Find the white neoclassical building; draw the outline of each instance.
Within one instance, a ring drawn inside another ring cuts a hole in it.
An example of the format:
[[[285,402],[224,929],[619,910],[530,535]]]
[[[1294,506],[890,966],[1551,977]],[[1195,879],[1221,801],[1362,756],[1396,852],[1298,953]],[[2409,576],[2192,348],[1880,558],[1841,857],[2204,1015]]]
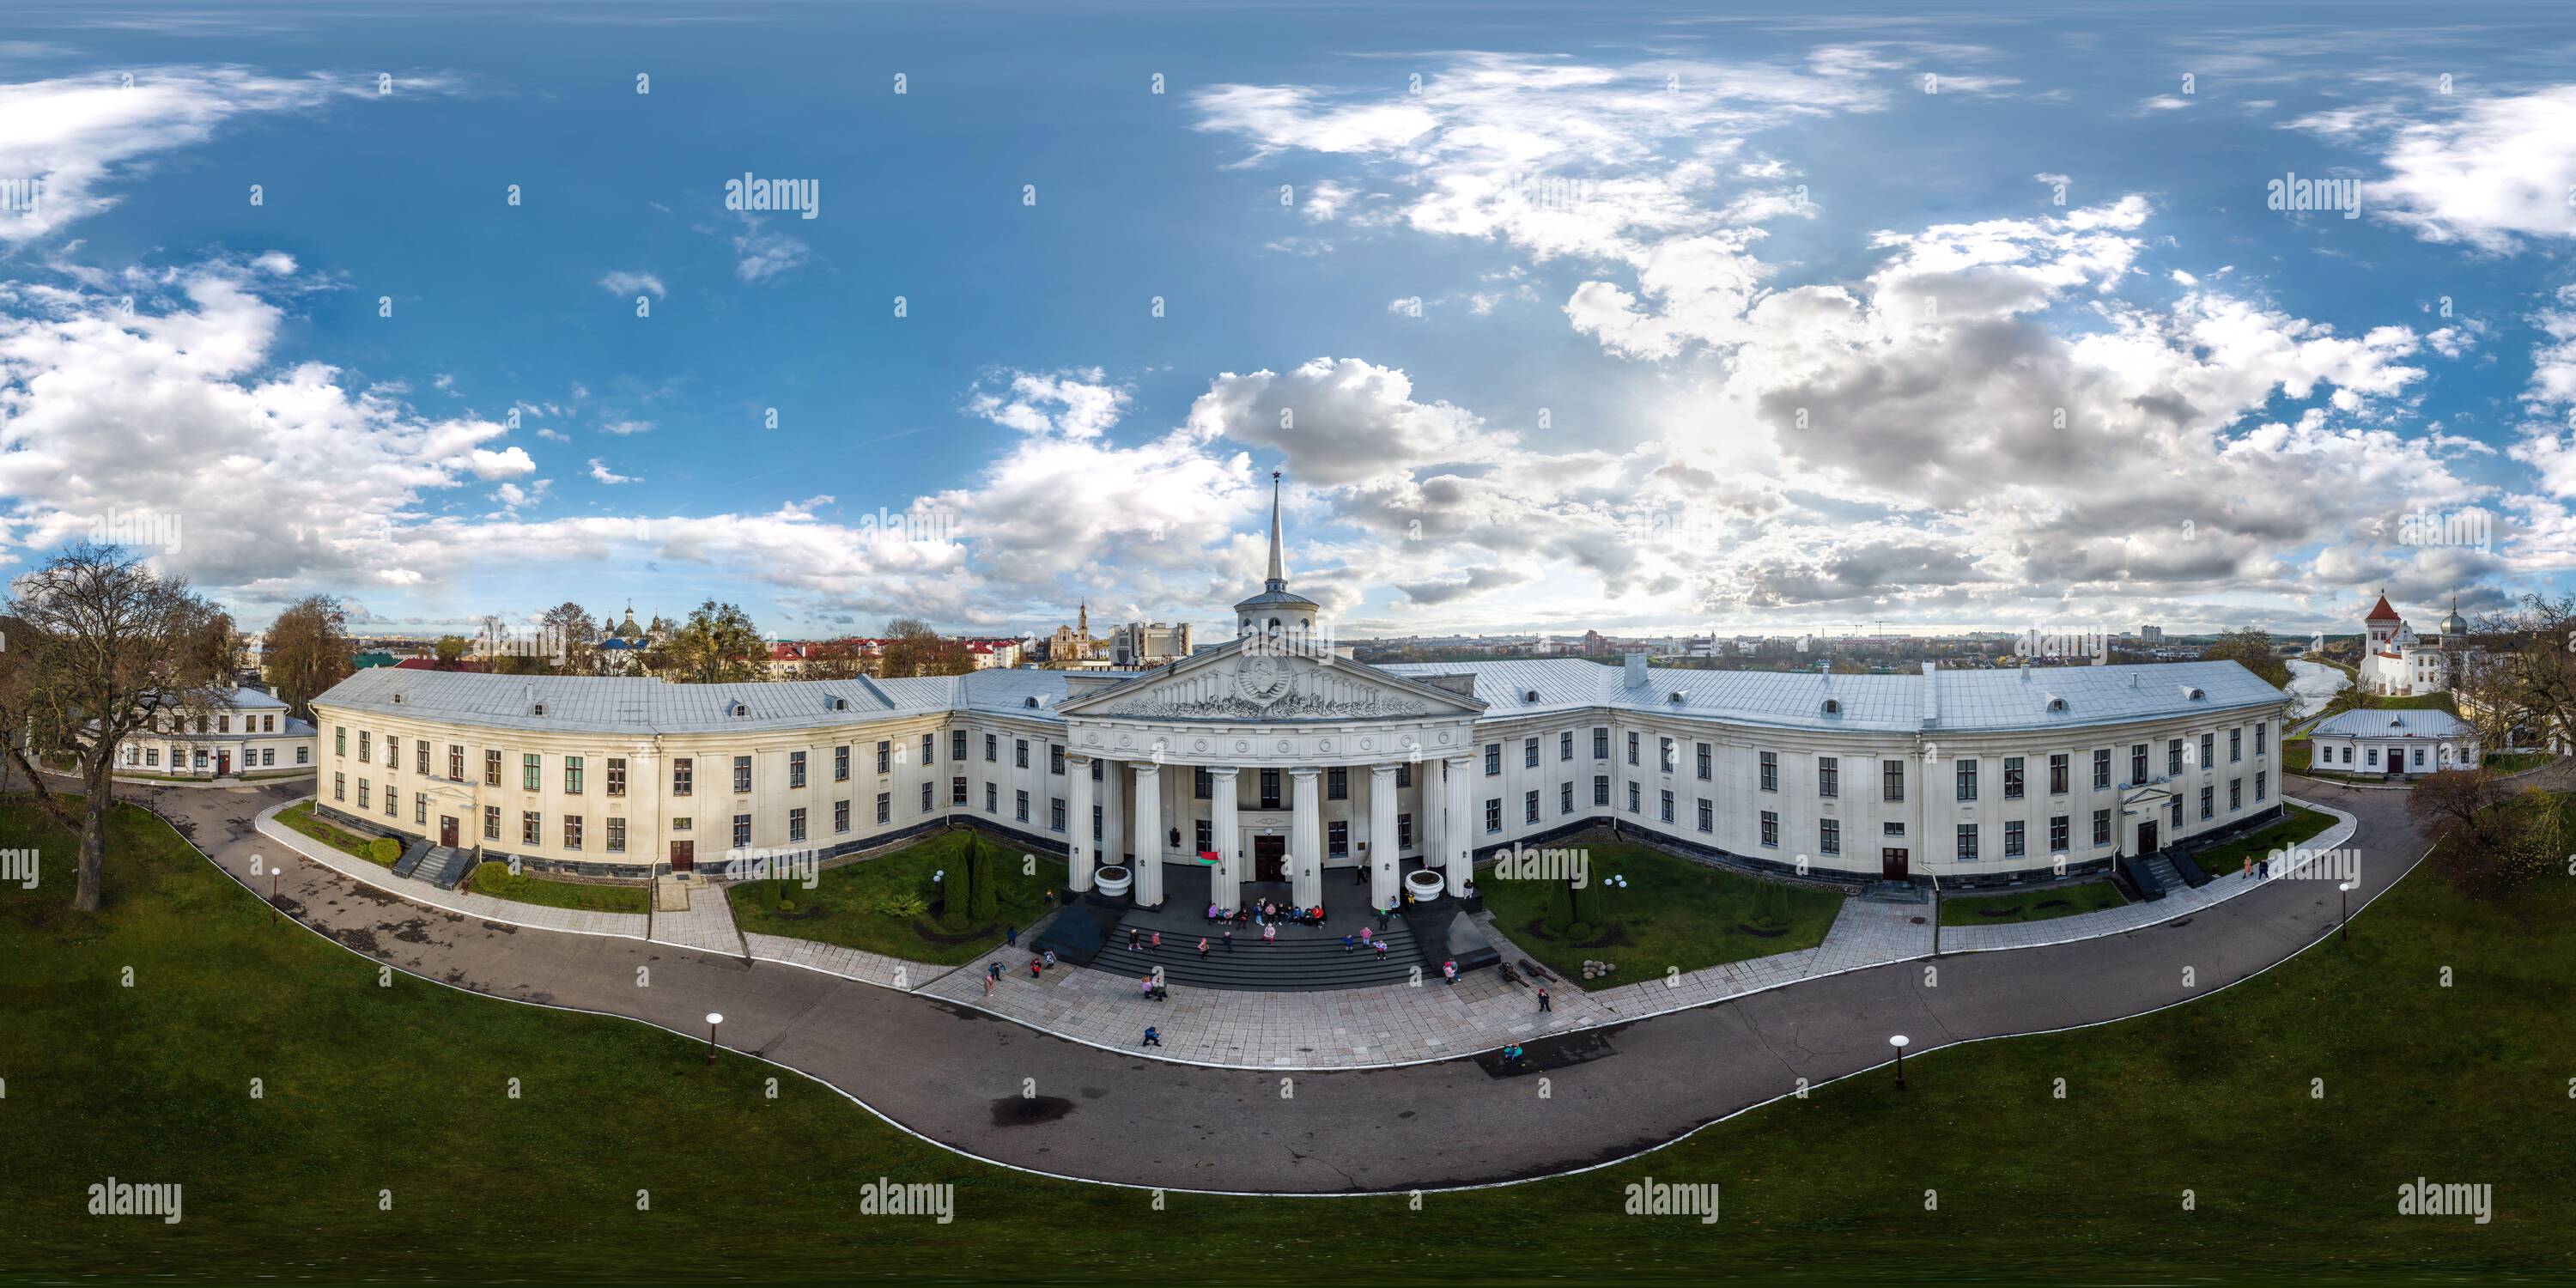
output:
[[[203,697],[182,707],[163,711],[153,727],[126,737],[113,752],[114,773],[127,776],[201,779],[281,777],[314,771],[315,726],[289,716],[287,704],[267,692],[243,687]]]
[[[1667,669],[1572,659],[1371,667],[1326,648],[1318,605],[1288,588],[1275,503],[1265,588],[1234,606],[1235,638],[1147,672],[987,670],[956,677],[681,686],[643,678],[519,677],[380,669],[359,672],[318,700],[321,810],[344,821],[584,875],[642,878],[749,854],[847,854],[965,822],[1064,857],[1077,890],[1110,863],[1129,869],[1138,901],[1160,903],[1174,871],[1202,868],[1219,903],[1250,881],[1286,880],[1299,903],[1321,902],[1327,884],[1361,885],[1382,905],[1406,873],[1428,868],[1453,892],[1467,884],[1475,857],[1612,823],[1685,852],[1761,869],[1829,877],[1977,883],[2105,867],[2112,859],[2247,826],[2279,813],[2278,736],[2289,698],[2233,662],[1868,675]]]
[[[2346,775],[2403,777],[2477,767],[2481,762],[2480,745],[2473,729],[2451,713],[2435,709],[2359,709],[2348,710],[2320,722],[2310,731],[2313,768]]]

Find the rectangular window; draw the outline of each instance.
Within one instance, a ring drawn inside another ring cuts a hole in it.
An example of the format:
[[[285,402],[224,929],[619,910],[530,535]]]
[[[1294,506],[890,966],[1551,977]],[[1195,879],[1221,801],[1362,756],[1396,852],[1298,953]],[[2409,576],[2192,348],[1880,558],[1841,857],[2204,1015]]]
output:
[[[1902,802],[1905,798],[1905,762],[1901,760],[1882,761],[1882,800],[1888,802]]]
[[[1398,850],[1412,848],[1414,844],[1413,817],[1410,813],[1400,813],[1398,817]]]
[[[1259,771],[1257,783],[1259,807],[1265,810],[1276,810],[1282,807],[1281,786],[1281,771],[1275,768],[1266,768]]]
[[[1574,757],[1574,734],[1570,731],[1562,731],[1560,735],[1559,749],[1561,762],[1570,762]]]
[[[2243,729],[2239,727],[2229,731],[2229,759],[2231,763],[2241,762],[2242,758],[2243,736]]]
[[[485,806],[483,810],[483,836],[488,840],[501,840],[501,828],[502,810],[497,806]]]
[[[1193,769],[1193,799],[1204,800],[1212,799],[1212,775],[1206,767],[1198,767]]]
[[[1704,833],[1713,831],[1714,817],[1713,802],[1707,798],[1697,798],[1696,803],[1696,829]]]
[[[1675,822],[1675,800],[1674,793],[1667,789],[1659,792],[1659,820],[1668,824]]]
[[[1326,799],[1331,800],[1347,800],[1349,796],[1349,782],[1347,766],[1332,766],[1326,770]]]
[[[502,773],[502,752],[496,749],[487,749],[485,753],[484,778],[485,785],[497,787],[501,785]]]
[[[752,823],[751,814],[739,813],[732,816],[732,844],[735,849],[749,848],[752,843]]]
[[[450,781],[463,782],[464,759],[463,758],[463,746],[451,744],[448,748],[447,765],[447,776]]]
[[[2254,728],[2254,749],[2256,756],[2267,754],[2267,739],[2268,723],[2258,723]]]
[[[347,753],[347,731],[345,726],[335,726],[335,757],[345,758]]]
[[[2243,783],[2241,779],[2230,781],[2229,809],[2231,813],[2241,810],[2243,804],[2242,793]]]
[[[1486,776],[1498,776],[1501,772],[1501,746],[1497,743],[1484,746],[1484,772]]]
[[[951,731],[951,748],[950,757],[952,761],[961,762],[967,760],[967,748],[968,732],[962,729]],[[924,735],[927,739],[931,735]]]
[[[788,761],[788,786],[793,789],[806,787],[807,752],[800,749],[789,752]],[[736,792],[748,791],[745,758],[737,757]]]
[[[689,758],[678,758],[673,761],[672,770],[672,793],[676,796],[685,797],[692,794],[693,786],[693,760]]]
[[[1978,824],[1959,824],[1956,828],[1957,861],[1963,863],[1975,862],[1978,858]]]
[[[736,755],[732,762],[732,785],[734,794],[749,794],[752,790],[752,757],[748,755]]]
[[[833,777],[836,782],[847,781],[849,776],[850,748],[847,744],[833,747]],[[881,758],[878,773],[885,773],[885,768]]]
[[[1063,746],[1050,743],[1049,748],[1050,774],[1060,776],[1065,773],[1065,756]]]
[[[1606,760],[1609,756],[1609,730],[1605,727],[1595,727],[1592,732],[1593,758],[1597,760]]]
[[[372,736],[369,731],[361,730],[359,736],[359,746],[358,759],[363,762],[370,761],[372,752]],[[202,722],[200,718],[198,732],[204,732]]]
[[[564,758],[564,789],[567,794],[581,794],[583,790],[584,766],[584,757],[568,756]]]
[[[1413,783],[1413,768],[1410,763],[1397,765],[1397,773],[1396,784],[1399,789],[1410,788]]]
[[[345,773],[334,773],[333,800],[338,801],[346,801],[345,791],[346,779]]]
[[[522,756],[522,769],[523,791],[541,791],[542,769],[542,758],[540,754],[529,753]]]
[[[358,780],[357,807],[362,810],[370,807],[370,781],[362,778]]]
[[[2266,793],[2267,771],[2257,771],[2254,777],[2254,799],[2259,804],[2267,798]],[[2257,726],[2258,732],[2262,726]]]
[[[961,775],[951,777],[951,805],[964,806],[969,805],[969,785],[967,777]]]
[[[1502,825],[1502,803],[1500,798],[1489,798],[1485,803],[1485,831],[1490,834],[1500,832]]]
[[[2167,805],[2169,826],[2179,830],[2184,820],[2184,802],[2180,796],[2169,798]]]
[[[1049,825],[1051,830],[1058,832],[1066,832],[1068,825],[1068,816],[1065,798],[1050,798],[1050,816]]]
[[[2112,824],[2112,813],[2108,808],[2095,810],[2092,816],[2092,845],[2103,846],[2111,844]]]
[[[2169,739],[2167,750],[2167,772],[2169,776],[2179,776],[2183,771],[2183,753],[2184,743],[2182,738]]]
[[[1640,812],[1641,789],[1639,783],[1631,782],[1627,785],[1627,811],[1633,814]]]
[[[920,736],[920,753],[921,763],[925,768],[935,764],[935,735],[926,733]]]
[[[605,825],[604,849],[610,853],[624,853],[626,849],[626,820],[622,817],[609,817]]]
[[[935,784],[930,781],[924,781],[920,786],[920,811],[926,815],[935,809]]]
[[[1760,844],[1767,848],[1777,848],[1779,826],[1777,813],[1772,811],[1762,811],[1759,816]]]
[[[1841,854],[1841,845],[1839,821],[1834,819],[1824,819],[1819,821],[1819,850],[1822,855],[1837,856]]]
[[[2006,757],[2003,763],[2004,798],[2008,800],[2024,799],[2025,794],[2024,757]]]
[[[834,834],[846,834],[850,829],[850,817],[849,800],[836,800],[834,804]],[[890,796],[885,793],[878,793],[876,823],[883,825],[890,822]]]
[[[2053,795],[2063,795],[2069,791],[2069,760],[2067,755],[2062,752],[2049,756],[2049,792]]]
[[[1820,756],[1817,760],[1817,774],[1818,794],[1820,798],[1836,798],[1839,794],[1839,768],[1838,757]]]
[[[431,748],[426,739],[415,742],[415,772],[425,777],[430,774],[430,760]]]
[[[1700,781],[1713,781],[1713,746],[1705,742],[1695,743],[1695,766],[1696,778]]]
[[[1540,821],[1540,792],[1532,788],[1524,793],[1524,822],[1530,824],[1534,824]]]
[[[689,816],[674,816],[671,821],[671,830],[675,832],[687,832],[691,830],[693,825],[693,818]]]
[[[2111,785],[2111,751],[2107,748],[2094,750],[2092,784],[2095,790],[2108,789]]]
[[[987,732],[984,736],[984,759],[989,763],[996,763],[998,759],[998,736]]]
[[[1675,740],[1669,737],[1659,737],[1658,760],[1659,773],[1671,774],[1677,771],[1677,746]]]
[[[606,761],[606,794],[611,797],[623,797],[626,793],[626,759],[621,757],[612,757]]]
[[[388,735],[386,742],[387,758],[385,763],[388,769],[399,769],[399,753],[400,739]]]
[[[2146,783],[2148,776],[2148,744],[2133,744],[2130,760],[2130,785]]]
[[[522,843],[533,846],[541,844],[542,826],[540,813],[531,811],[522,811]]]
[[[998,814],[998,784],[987,783],[985,787],[985,794],[984,809],[989,814]]]
[[[2214,815],[2214,785],[2204,785],[2199,790],[2199,818],[2203,820],[2211,819]]]
[[[1015,820],[1024,823],[1029,821],[1030,798],[1028,791],[1018,789],[1015,793]]]
[[[1640,734],[1634,730],[1626,733],[1626,761],[1631,766],[1638,766],[1640,762]]]
[[[1327,824],[1327,854],[1332,857],[1346,857],[1350,854],[1349,827],[1348,822],[1337,821]]]
[[[2062,816],[2051,816],[2049,823],[2049,849],[2052,854],[2066,854],[2070,848],[2070,818]]]
[[[1194,827],[1194,840],[1196,851],[1200,853],[1206,853],[1214,850],[1212,826],[1209,820],[1196,820]]]
[[[1778,758],[1776,752],[1766,750],[1759,753],[1759,790],[1767,792],[1776,792],[1778,788]]]
[[[2199,736],[2198,751],[2200,766],[2204,768],[2215,767],[2215,733],[2205,733]]]
[[[399,792],[389,782],[384,798],[384,810],[388,817],[393,817],[398,815]]]
[[[1570,815],[1574,810],[1574,784],[1570,782],[1561,783],[1559,789],[1560,815]]]
[[[1029,745],[1027,739],[1014,739],[1014,763],[1016,768],[1025,769],[1029,767]]]
[[[564,821],[564,838],[563,845],[565,849],[577,851],[583,847],[583,821],[580,815],[566,815]]]
[[[1536,768],[1539,764],[1539,739],[1534,736],[1524,739],[1524,767],[1529,768]]]
[[[2025,856],[2025,824],[2019,820],[2009,820],[2004,825],[2004,858],[2020,858]]]
[[[1610,778],[1606,775],[1596,775],[1593,781],[1593,805],[1605,807],[1610,806]]]
[[[1978,799],[1978,762],[1973,759],[1960,759],[1955,762],[1956,800],[1962,802],[1972,802]]]

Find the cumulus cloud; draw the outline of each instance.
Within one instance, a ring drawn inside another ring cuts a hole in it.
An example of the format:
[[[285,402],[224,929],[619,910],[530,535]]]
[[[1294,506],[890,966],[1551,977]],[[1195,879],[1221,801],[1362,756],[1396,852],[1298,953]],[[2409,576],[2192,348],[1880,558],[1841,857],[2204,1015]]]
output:
[[[2554,238],[2576,234],[2576,203],[2567,198],[2576,188],[2576,85],[2560,85],[2523,94],[2465,99],[2455,111],[2433,120],[2399,121],[2391,114],[2317,114],[2294,124],[2326,135],[2381,134],[2385,139],[2381,161],[2389,173],[2361,185],[2363,207],[2411,228],[2430,241],[2463,241],[2488,252],[2510,252],[2528,237]]]
[[[599,284],[610,294],[629,297],[648,293],[657,299],[666,298],[666,289],[657,275],[647,272],[610,271],[601,278]]]

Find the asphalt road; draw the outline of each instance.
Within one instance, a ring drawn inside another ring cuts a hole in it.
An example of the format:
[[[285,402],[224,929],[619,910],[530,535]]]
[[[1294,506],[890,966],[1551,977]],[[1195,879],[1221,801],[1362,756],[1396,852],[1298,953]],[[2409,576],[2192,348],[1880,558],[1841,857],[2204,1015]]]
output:
[[[1538,1072],[1502,1076],[1474,1058],[1369,1071],[1278,1074],[1177,1065],[1077,1044],[924,998],[802,970],[620,939],[503,927],[408,904],[298,860],[278,892],[286,912],[359,953],[462,989],[632,1017],[700,1035],[705,1012],[724,1013],[723,1042],[820,1078],[922,1136],[980,1158],[1064,1176],[1143,1186],[1240,1192],[1321,1193],[1439,1188],[1541,1176],[1623,1158],[1767,1099],[1886,1063],[1890,1033],[1909,1034],[1915,1056],[1964,1040],[2042,1031],[2130,1016],[2204,995],[2274,964],[2331,931],[2339,914],[2333,881],[2277,881],[2183,920],[2078,944],[1943,958],[1933,979],[1920,961],[1834,976],[1638,1023],[1531,1043]],[[304,784],[258,788],[120,787],[170,818],[222,866],[248,883],[253,854],[278,851],[251,826],[260,809],[310,792]],[[2355,908],[2400,877],[2427,845],[2403,812],[2406,795],[2298,780],[2298,794],[2354,813],[2364,862]]]

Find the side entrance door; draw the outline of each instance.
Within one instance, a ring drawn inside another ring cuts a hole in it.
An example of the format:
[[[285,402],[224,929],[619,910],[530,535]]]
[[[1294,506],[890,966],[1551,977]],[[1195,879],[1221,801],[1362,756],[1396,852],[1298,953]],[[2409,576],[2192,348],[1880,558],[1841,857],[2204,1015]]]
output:
[[[1904,880],[1908,878],[1908,850],[1903,848],[1884,848],[1882,852],[1882,875],[1885,880]]]
[[[458,821],[452,816],[441,815],[440,824],[440,845],[447,848],[456,848],[458,841]]]
[[[2159,848],[2159,828],[2156,822],[2151,820],[2141,822],[2138,851],[2141,856],[2155,853]]]
[[[227,750],[217,752],[217,766],[216,773],[217,777],[229,776],[231,772],[231,753]]]
[[[1253,838],[1254,880],[1264,882],[1282,881],[1286,880],[1284,860],[1286,838],[1281,836],[1258,836]]]
[[[671,867],[675,873],[692,871],[694,862],[694,841],[676,840],[671,843],[670,855]]]

